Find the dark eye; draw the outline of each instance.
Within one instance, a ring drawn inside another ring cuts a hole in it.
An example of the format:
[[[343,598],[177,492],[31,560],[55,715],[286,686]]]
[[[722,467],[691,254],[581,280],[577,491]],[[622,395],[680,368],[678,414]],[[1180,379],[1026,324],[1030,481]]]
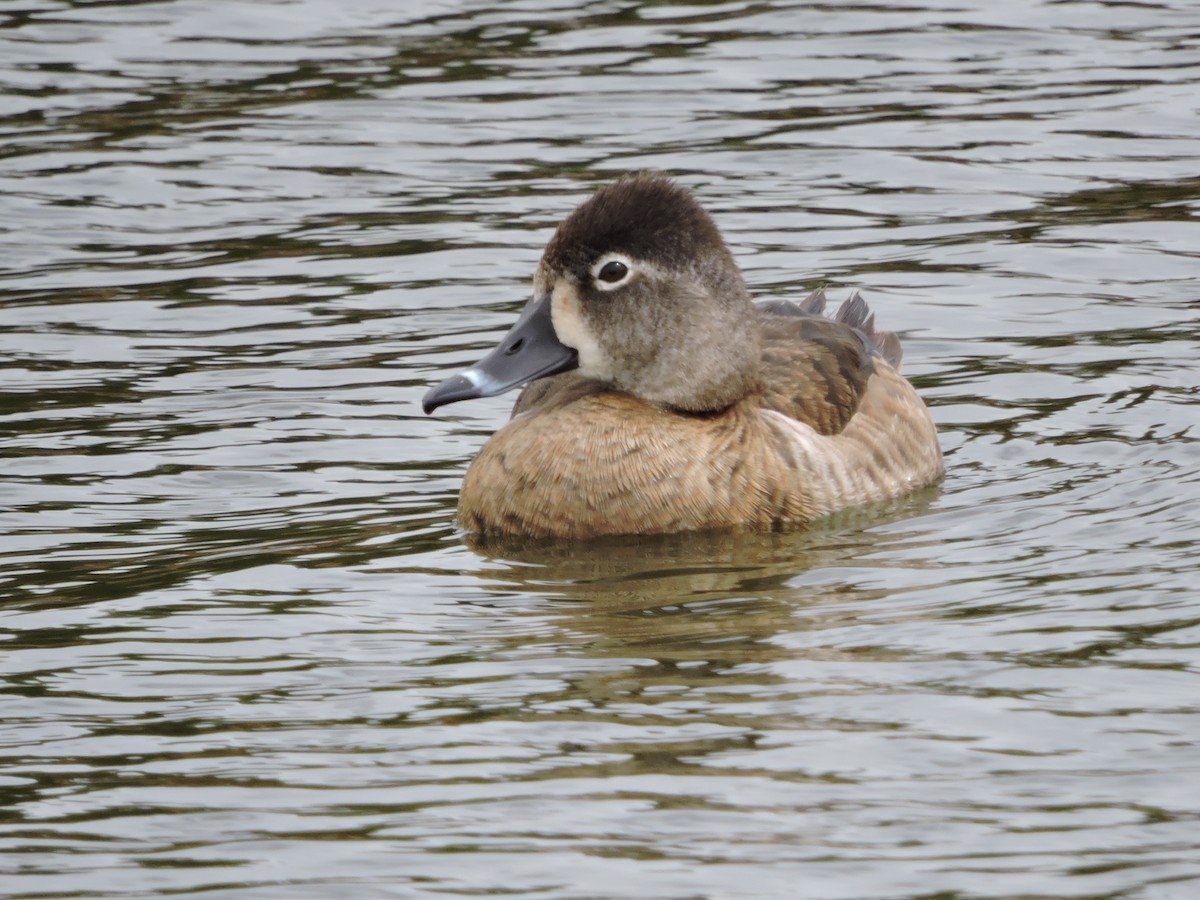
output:
[[[628,273],[628,267],[623,263],[616,260],[612,260],[605,264],[596,275],[601,281],[612,284],[620,281],[625,278]]]

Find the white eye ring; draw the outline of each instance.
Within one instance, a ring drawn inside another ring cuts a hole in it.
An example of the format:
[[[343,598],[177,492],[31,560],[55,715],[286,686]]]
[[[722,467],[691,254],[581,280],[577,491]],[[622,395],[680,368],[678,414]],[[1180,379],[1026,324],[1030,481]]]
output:
[[[590,270],[593,282],[598,289],[605,291],[610,291],[621,287],[627,283],[634,274],[634,267],[632,261],[622,254],[610,253],[603,256],[592,266]],[[618,275],[613,281],[601,276],[602,272],[609,267],[609,273]],[[624,272],[619,271],[623,266]]]

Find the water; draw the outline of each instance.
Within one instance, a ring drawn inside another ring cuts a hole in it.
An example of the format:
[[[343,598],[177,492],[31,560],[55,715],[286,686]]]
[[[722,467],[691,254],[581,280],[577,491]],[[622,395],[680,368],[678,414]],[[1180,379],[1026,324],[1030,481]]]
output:
[[[3,604],[0,892],[11,897],[407,897],[506,894],[552,898],[1193,897],[1200,891],[1200,601],[1197,592],[1200,172],[1200,15],[1194,5],[1066,2],[876,4],[564,2],[25,2],[0,6],[0,587]],[[942,487],[786,535],[679,536],[557,548],[473,544],[452,528],[452,509],[464,465],[504,418],[511,396],[420,414],[422,391],[493,344],[522,305],[539,251],[556,220],[614,174],[646,167],[676,173],[716,215],[759,297],[860,288],[905,343],[906,365],[941,427],[949,472]]]

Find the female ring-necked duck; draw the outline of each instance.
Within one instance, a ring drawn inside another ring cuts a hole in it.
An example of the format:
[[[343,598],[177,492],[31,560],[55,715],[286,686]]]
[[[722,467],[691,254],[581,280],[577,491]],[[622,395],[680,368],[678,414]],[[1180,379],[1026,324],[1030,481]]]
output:
[[[527,383],[516,402],[511,420],[488,441],[465,474],[457,512],[462,528],[479,533],[578,538],[607,534],[658,533],[743,525],[765,529],[803,523],[841,508],[896,496],[937,480],[944,472],[937,432],[925,404],[899,372],[901,349],[895,333],[874,330],[874,317],[857,292],[831,317],[825,316],[822,290],[798,304],[776,299],[755,304],[717,227],[688,191],[662,176],[636,176],[617,181],[589,198],[558,226],[535,273],[532,298],[500,345],[478,364],[430,389],[423,400],[426,413],[448,402],[497,394]]]

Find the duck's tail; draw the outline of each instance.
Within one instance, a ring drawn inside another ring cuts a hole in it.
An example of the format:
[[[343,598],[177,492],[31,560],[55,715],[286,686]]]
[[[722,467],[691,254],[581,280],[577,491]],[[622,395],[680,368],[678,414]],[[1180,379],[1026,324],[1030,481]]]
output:
[[[903,352],[898,336],[894,332],[875,329],[875,315],[856,289],[831,317],[835,321],[846,324],[858,330],[894,369],[900,370]],[[760,302],[759,306],[767,311],[795,315],[797,309],[804,314],[815,316],[826,316],[827,299],[825,289],[820,287],[798,304],[783,300],[769,300]]]
[[[859,330],[875,345],[882,357],[898,371],[901,367],[903,352],[899,339],[895,332],[875,329],[875,316],[859,292],[855,289],[847,300],[843,302],[833,317],[837,321],[847,324]],[[824,297],[819,303],[824,307]],[[824,293],[819,289],[813,294]]]

